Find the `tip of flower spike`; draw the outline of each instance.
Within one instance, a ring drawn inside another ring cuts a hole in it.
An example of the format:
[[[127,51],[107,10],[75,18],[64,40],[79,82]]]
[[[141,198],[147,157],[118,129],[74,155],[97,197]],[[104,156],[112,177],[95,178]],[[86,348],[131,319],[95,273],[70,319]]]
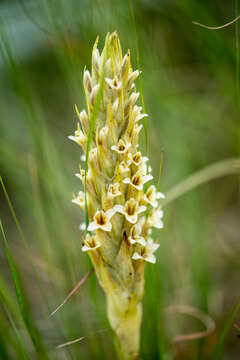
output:
[[[97,35],[94,45],[94,49],[97,47],[99,39],[99,35]]]

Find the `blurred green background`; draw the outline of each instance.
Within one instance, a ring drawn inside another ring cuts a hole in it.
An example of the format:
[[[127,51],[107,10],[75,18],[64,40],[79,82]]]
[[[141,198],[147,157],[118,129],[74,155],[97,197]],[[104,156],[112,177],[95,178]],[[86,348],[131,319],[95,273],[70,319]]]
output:
[[[215,162],[239,156],[240,147],[238,23],[220,30],[210,30],[194,25],[194,21],[213,26],[224,24],[238,15],[238,1],[178,0],[21,0],[17,1],[1,0],[0,5],[0,55],[0,173],[14,208],[24,235],[19,232],[2,187],[0,191],[0,215],[16,271],[10,271],[2,235],[0,241],[0,359],[115,359],[113,335],[106,318],[104,295],[92,275],[86,284],[51,318],[50,313],[55,309],[90,268],[89,260],[81,251],[81,233],[78,226],[83,220],[83,213],[71,203],[72,195],[79,190],[79,182],[74,175],[78,170],[80,155],[79,148],[66,138],[75,131],[77,119],[74,109],[76,103],[81,111],[85,107],[82,80],[84,66],[90,67],[91,49],[98,34],[101,49],[107,32],[118,31],[124,52],[130,47],[133,65],[137,69],[137,62],[135,29],[131,9],[134,15],[142,74],[143,91],[148,119],[149,151],[154,176],[158,176],[160,155],[163,151],[163,165],[160,188],[165,193],[190,175]],[[161,245],[157,255],[157,265],[147,265],[141,348],[141,359],[240,359],[240,340],[234,323],[240,326],[240,316],[237,312],[237,301],[240,294],[240,238],[239,203],[240,177],[235,174],[212,180],[166,205],[164,229],[153,233]],[[204,329],[203,323],[186,314],[169,313],[165,311],[169,305],[189,305],[209,315],[216,324],[216,330],[207,337],[197,340],[173,342],[175,335],[195,333]],[[56,350],[57,345],[82,337],[83,341]],[[16,272],[15,285],[17,296],[12,278]]]

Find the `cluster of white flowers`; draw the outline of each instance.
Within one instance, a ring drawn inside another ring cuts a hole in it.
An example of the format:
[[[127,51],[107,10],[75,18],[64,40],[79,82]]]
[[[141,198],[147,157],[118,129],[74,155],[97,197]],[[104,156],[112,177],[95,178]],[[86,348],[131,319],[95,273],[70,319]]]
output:
[[[122,233],[126,232],[131,248],[131,259],[148,261],[152,263],[156,261],[154,253],[159,246],[149,236],[152,227],[163,228],[163,212],[157,201],[164,198],[163,194],[156,191],[156,187],[152,185],[146,188],[147,184],[153,179],[150,166],[146,165],[148,158],[142,155],[138,149],[138,135],[142,127],[138,122],[148,115],[141,112],[142,108],[135,104],[140,94],[135,91],[134,81],[139,76],[139,70],[131,71],[129,63],[129,52],[125,55],[120,64],[114,64],[119,71],[120,75],[115,73],[113,78],[109,77],[110,73],[111,58],[106,60],[98,51],[96,46],[93,51],[93,70],[92,75],[85,69],[84,76],[84,85],[88,101],[88,109],[93,105],[99,89],[99,78],[95,75],[98,69],[103,68],[105,72],[105,90],[109,110],[107,116],[111,115],[112,119],[107,119],[106,123],[102,123],[102,127],[98,126],[95,142],[89,153],[89,165],[93,164],[94,168],[90,166],[87,174],[88,192],[88,197],[92,195],[98,198],[104,193],[104,199],[100,197],[100,201],[94,202],[96,206],[87,230],[93,234],[87,236],[84,242],[83,251],[90,251],[98,249],[101,245],[99,231],[111,232],[116,213],[125,217],[127,224],[123,224]],[[68,137],[77,143],[86,151],[87,136],[89,129],[89,116],[85,110],[78,114],[80,122],[74,136]],[[85,199],[84,192],[80,191],[78,195],[72,201],[84,209],[85,205]],[[126,104],[121,104],[122,88],[126,87],[128,92],[132,91]],[[82,168],[76,176],[80,178],[84,185],[85,179],[85,172]],[[121,124],[123,113],[127,120],[125,124]],[[122,137],[117,135],[122,133],[125,125],[125,131]],[[128,69],[128,74],[123,77],[125,69]],[[103,175],[105,175],[104,188],[102,182]],[[110,165],[114,171],[109,171]],[[80,229],[85,229],[83,224]],[[85,160],[84,154],[81,160]],[[110,173],[114,176],[109,177]],[[115,128],[117,124],[119,129]]]
[[[123,58],[119,40],[117,33],[107,35],[104,49],[100,55],[95,42],[92,57],[92,71],[84,70],[83,81],[87,104],[87,111],[80,112],[75,108],[80,122],[74,136],[68,137],[81,146],[84,153],[80,160],[86,161],[86,152],[90,123],[98,95],[102,95],[92,135],[88,160],[88,169],[87,173],[81,168],[77,176],[86,187],[87,209],[89,220],[88,229],[82,223],[79,229],[88,231],[83,241],[82,250],[88,252],[100,283],[104,289],[108,298],[108,314],[111,325],[116,332],[126,353],[137,354],[139,345],[139,331],[141,319],[141,301],[144,290],[144,262],[156,263],[155,252],[159,246],[151,237],[153,227],[159,229],[163,227],[163,213],[159,200],[163,199],[164,195],[156,190],[156,186],[149,184],[153,179],[147,157],[143,156],[139,150],[139,134],[143,126],[140,121],[148,115],[142,112],[142,107],[136,104],[139,96],[136,90],[134,82],[139,75],[139,70],[133,71],[131,66],[129,50]],[[85,193],[81,190],[72,201],[85,211]],[[125,338],[126,331],[128,331],[128,339]]]

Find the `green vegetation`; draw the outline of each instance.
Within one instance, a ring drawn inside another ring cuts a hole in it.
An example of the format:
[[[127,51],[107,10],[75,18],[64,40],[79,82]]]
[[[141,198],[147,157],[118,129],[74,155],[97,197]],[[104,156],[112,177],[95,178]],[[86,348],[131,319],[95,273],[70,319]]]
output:
[[[85,218],[71,202],[73,188],[76,195],[80,188],[80,182],[73,175],[79,162],[79,149],[67,139],[76,126],[77,118],[74,105],[81,111],[85,102],[82,81],[84,66],[90,67],[91,50],[98,34],[101,49],[106,33],[117,30],[125,53],[130,47],[133,66],[142,70],[139,87],[141,91],[140,101],[149,115],[141,136],[142,152],[149,152],[154,178],[160,180],[160,190],[166,193],[164,229],[153,231],[153,237],[160,242],[156,265],[147,264],[141,346],[141,359],[179,359],[190,360],[239,359],[240,341],[234,323],[240,326],[239,303],[240,246],[239,209],[240,189],[239,172],[240,127],[239,104],[239,24],[235,23],[219,30],[210,30],[193,24],[193,20],[211,26],[223,25],[238,16],[239,8],[238,0],[216,2],[187,0],[114,0],[41,0],[29,1],[25,0],[5,1],[0,2],[0,60],[1,72],[0,123],[0,173],[1,177],[0,198],[0,359],[112,359],[116,357],[113,341],[113,334],[106,317],[104,295],[93,274],[54,316],[50,315],[91,268],[88,258],[81,250],[82,234],[78,228]],[[176,336],[204,332],[202,337],[177,341]],[[180,305],[190,306],[193,311],[179,314],[177,310]],[[212,318],[216,326],[215,331],[205,331]],[[78,340],[77,342],[57,348],[60,344]]]

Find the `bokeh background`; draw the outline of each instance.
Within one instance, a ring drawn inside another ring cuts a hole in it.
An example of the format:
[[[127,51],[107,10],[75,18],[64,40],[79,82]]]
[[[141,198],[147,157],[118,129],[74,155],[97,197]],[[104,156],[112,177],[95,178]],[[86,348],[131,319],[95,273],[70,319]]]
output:
[[[0,173],[19,222],[20,228],[16,224],[2,187],[0,191],[0,217],[21,287],[16,294],[2,235],[0,241],[0,359],[112,359],[116,357],[113,342],[113,334],[106,319],[104,295],[92,275],[76,294],[51,318],[50,313],[55,309],[90,268],[87,256],[81,252],[81,235],[79,225],[83,220],[83,214],[71,201],[73,193],[79,192],[79,182],[74,175],[78,170],[80,158],[79,148],[66,138],[76,129],[77,118],[74,109],[76,103],[81,111],[85,107],[82,80],[84,66],[89,67],[92,47],[98,34],[101,49],[107,32],[118,31],[125,52],[130,47],[133,66],[137,68],[137,44],[142,74],[142,85],[148,119],[149,152],[154,176],[158,177],[161,153],[164,157],[159,188],[165,193],[192,174],[210,165],[225,159],[239,157],[240,147],[238,23],[219,30],[209,30],[193,24],[194,21],[213,26],[224,24],[238,15],[238,0],[223,1],[191,0],[32,0],[1,0],[0,5]],[[221,359],[228,360],[239,359],[240,345],[239,332],[233,324],[240,326],[240,316],[237,312],[240,293],[240,223],[239,219],[240,179],[238,174],[230,174],[207,182],[165,205],[165,229],[153,233],[161,245],[157,255],[157,265],[147,265],[142,332],[141,359]],[[216,330],[208,336],[197,340],[174,342],[175,335],[195,333],[205,329],[205,325],[187,314],[165,311],[171,305],[188,305],[210,317],[216,323]],[[60,349],[55,346],[85,336],[82,341]]]

